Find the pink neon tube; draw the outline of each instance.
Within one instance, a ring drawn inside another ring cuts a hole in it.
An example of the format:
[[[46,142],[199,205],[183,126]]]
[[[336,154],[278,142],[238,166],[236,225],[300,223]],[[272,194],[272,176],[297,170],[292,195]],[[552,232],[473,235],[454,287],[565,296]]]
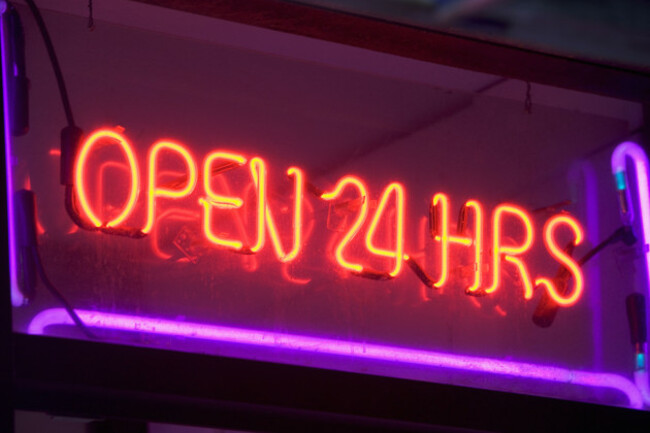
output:
[[[650,168],[647,156],[644,151],[638,144],[631,142],[624,142],[617,146],[612,155],[611,160],[612,170],[615,177],[619,193],[625,194],[625,201],[629,196],[629,189],[627,185],[631,179],[626,170],[626,159],[631,158],[636,175],[637,197],[641,216],[639,220],[643,235],[642,244],[645,257],[646,307],[648,313],[648,303],[650,299],[650,252],[648,248],[650,241],[650,197],[648,172]],[[650,389],[647,366],[648,352],[646,344],[644,353],[645,357],[643,369],[635,371],[635,381],[641,392],[646,405],[650,405]],[[631,223],[632,203],[626,203],[628,216],[622,212],[622,216],[626,223]],[[650,328],[647,322],[646,329]],[[650,320],[647,313],[646,318]]]
[[[643,404],[642,396],[634,383],[620,375],[608,373],[598,373],[496,359],[467,356],[437,352],[313,337],[291,334],[169,320],[83,310],[75,310],[87,327],[185,337],[196,339],[235,343],[328,355],[336,355],[388,362],[493,374],[525,379],[533,379],[580,386],[609,388],[617,390],[626,395],[630,407],[641,408]],[[67,312],[62,308],[55,308],[42,311],[34,317],[28,327],[28,334],[43,334],[48,326],[59,325],[74,325]]]
[[[12,141],[8,94],[9,71],[13,71],[13,67],[7,64],[8,61],[5,54],[7,53],[7,39],[4,14],[8,5],[4,2],[0,6],[6,9],[1,11],[0,20],[0,34],[2,53],[2,68],[4,72],[2,77],[3,87],[4,134],[5,146],[6,176],[7,202],[7,210],[9,253],[9,265],[11,300],[13,306],[21,306],[24,302],[24,298],[19,289],[17,278],[18,273],[17,268],[17,261],[13,191],[13,177],[11,147]]]

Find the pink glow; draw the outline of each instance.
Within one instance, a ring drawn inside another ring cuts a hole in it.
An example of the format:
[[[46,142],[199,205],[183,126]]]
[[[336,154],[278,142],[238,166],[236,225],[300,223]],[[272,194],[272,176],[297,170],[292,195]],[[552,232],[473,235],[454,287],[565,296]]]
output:
[[[127,315],[80,310],[75,311],[88,328],[101,328],[122,331],[152,333],[164,335],[242,344],[327,355],[336,355],[371,360],[475,372],[583,386],[617,389],[628,397],[630,407],[641,408],[643,403],[640,392],[632,382],[623,376],[609,373],[598,373],[541,365],[496,359],[460,355],[390,346],[353,342],[283,333],[194,323]],[[55,308],[42,311],[34,317],[28,327],[28,334],[43,334],[47,327],[55,325],[74,325],[67,312],[62,308]]]
[[[7,203],[9,254],[9,269],[10,279],[11,301],[13,306],[21,306],[26,301],[19,289],[17,278],[18,273],[16,244],[13,190],[13,174],[11,149],[12,139],[10,129],[10,119],[8,95],[8,91],[3,91],[4,133],[5,147]],[[0,36],[2,51],[2,70],[6,72],[2,75],[3,89],[8,89],[8,71],[13,70],[8,64],[4,53],[7,53],[7,39],[6,30],[4,24],[4,16],[0,14]]]

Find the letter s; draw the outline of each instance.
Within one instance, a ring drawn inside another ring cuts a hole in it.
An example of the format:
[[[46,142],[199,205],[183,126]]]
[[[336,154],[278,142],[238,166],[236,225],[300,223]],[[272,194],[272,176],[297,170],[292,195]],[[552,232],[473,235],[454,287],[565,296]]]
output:
[[[574,246],[579,245],[583,239],[583,230],[579,224],[573,217],[566,215],[556,215],[548,220],[544,228],[544,242],[547,249],[552,256],[572,274],[575,282],[575,286],[571,292],[570,296],[565,296],[559,293],[552,280],[545,278],[536,278],[535,284],[545,286],[550,297],[558,304],[562,306],[569,306],[574,304],[580,297],[584,287],[584,280],[582,272],[578,263],[569,255],[557,246],[555,239],[556,228],[561,224],[569,226],[575,235]]]

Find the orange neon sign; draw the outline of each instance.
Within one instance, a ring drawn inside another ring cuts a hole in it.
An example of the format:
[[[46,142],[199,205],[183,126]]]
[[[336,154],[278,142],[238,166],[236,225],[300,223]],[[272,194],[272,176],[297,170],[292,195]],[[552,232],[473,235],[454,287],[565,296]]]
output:
[[[468,287],[468,292],[474,292],[480,288],[482,280],[482,269],[483,263],[482,259],[483,249],[483,211],[480,203],[475,200],[468,200],[465,205],[464,211],[469,208],[473,209],[474,213],[475,221],[473,229],[474,231],[474,237],[472,242],[474,246],[474,282],[472,286]]]
[[[238,251],[242,249],[243,245],[242,241],[230,239],[222,238],[214,234],[212,228],[212,207],[219,209],[230,209],[232,210],[241,208],[244,200],[239,197],[224,196],[213,191],[210,182],[214,174],[220,174],[227,169],[225,167],[231,168],[245,164],[246,160],[242,155],[225,152],[212,152],[206,158],[204,162],[204,174],[203,176],[205,197],[199,199],[199,203],[204,207],[203,220],[204,234],[209,241],[216,245],[233,249]],[[213,169],[214,162],[219,160],[226,161]]]
[[[449,244],[452,243],[468,246],[472,246],[472,240],[466,237],[449,235],[449,199],[444,193],[438,193],[433,196],[431,207],[431,214],[434,221],[437,221],[436,213],[439,207],[440,222],[439,227],[432,227],[432,233],[440,232],[434,236],[435,240],[441,243],[441,256],[440,277],[434,286],[439,287],[443,286],[447,280],[449,272]],[[476,243],[481,244],[480,241]]]
[[[515,265],[521,276],[525,289],[524,298],[529,300],[532,296],[532,285],[528,270],[524,261],[519,257],[530,249],[534,240],[534,232],[532,226],[531,219],[524,210],[516,206],[509,204],[500,204],[494,211],[492,235],[493,233],[492,254],[492,284],[483,290],[487,293],[493,293],[500,285],[501,274],[500,269],[502,259],[510,263]],[[517,217],[521,222],[524,228],[524,241],[519,245],[505,245],[502,235],[503,220],[506,215]]]
[[[287,170],[288,176],[294,177],[294,201],[293,224],[293,241],[292,248],[289,252],[285,252],[269,205],[266,206],[264,220],[273,244],[276,255],[279,260],[284,263],[293,261],[298,255],[301,249],[302,233],[302,226],[304,179],[303,171],[298,168],[292,167]],[[257,177],[254,177],[255,185],[258,183]]]
[[[140,178],[138,167],[133,149],[131,145],[123,135],[118,132],[108,129],[100,129],[92,134],[83,142],[76,161],[75,168],[75,183],[78,201],[86,218],[96,227],[116,227],[123,223],[129,216],[133,210],[135,205],[139,190]],[[88,158],[91,151],[98,146],[104,146],[118,143],[127,158],[131,175],[131,186],[127,201],[121,213],[113,219],[107,222],[101,222],[92,209],[89,202],[85,187],[85,166]]]
[[[373,200],[364,180],[359,176],[344,175],[329,189],[323,192],[306,181],[305,173],[298,167],[288,167],[286,174],[293,188],[283,196],[281,211],[291,217],[291,229],[286,222],[278,229],[278,205],[269,203],[269,193],[274,185],[269,183],[267,162],[258,156],[248,157],[238,153],[221,150],[210,151],[204,158],[199,173],[197,160],[187,147],[169,140],[161,140],[152,145],[147,158],[147,188],[144,206],[137,207],[140,183],[139,167],[134,149],[123,134],[109,129],[101,129],[88,136],[78,154],[75,167],[75,189],[81,217],[96,227],[119,227],[129,221],[144,233],[151,233],[153,254],[167,260],[172,256],[160,249],[156,225],[164,218],[198,222],[206,245],[247,254],[254,261],[248,270],[257,269],[255,254],[265,250],[267,233],[275,259],[283,264],[282,273],[286,280],[301,284],[309,283],[309,278],[292,278],[284,266],[299,259],[314,225],[310,219],[306,235],[304,206],[313,214],[317,210],[307,199],[307,193],[314,194],[324,210],[333,209],[344,215],[340,233],[332,233],[329,244],[333,264],[343,271],[374,279],[391,279],[400,277],[405,261],[425,286],[435,289],[453,283],[462,274],[467,294],[486,295],[494,293],[504,285],[504,275],[512,276],[523,289],[523,299],[531,299],[537,291],[546,291],[557,305],[570,306],[579,300],[586,286],[579,263],[558,246],[558,240],[572,234],[573,246],[580,245],[584,237],[583,229],[575,218],[565,213],[551,216],[543,226],[543,245],[546,259],[559,263],[565,271],[563,281],[535,274],[529,264],[535,248],[535,226],[533,217],[520,206],[501,202],[489,214],[479,200],[471,199],[462,204],[457,225],[451,223],[451,198],[443,192],[434,192],[429,203],[429,240],[423,236],[417,240],[417,250],[407,251],[406,187],[398,182],[389,182]],[[105,196],[89,197],[88,185],[93,178],[88,174],[91,154],[101,146],[117,145],[127,159],[121,165],[131,180],[126,202],[120,205],[118,215],[107,221],[102,221],[90,203],[104,205]],[[160,167],[170,159],[185,165],[184,172],[176,172],[176,181],[164,183],[160,179],[167,173]],[[239,195],[233,195],[229,183],[234,179],[248,184]],[[425,259],[428,250],[436,254],[434,270],[429,271]],[[419,218],[419,233],[423,232],[427,218]],[[143,213],[144,222],[134,223]],[[224,221],[226,216],[232,220],[230,226]],[[381,232],[388,236],[379,241]]]
[[[398,183],[392,183],[387,186],[383,192],[377,209],[368,229],[366,237],[366,246],[369,251],[374,254],[391,258],[394,260],[394,265],[393,270],[388,274],[392,277],[397,276],[401,270],[404,253],[404,187]],[[395,196],[396,204],[395,230],[396,234],[395,239],[395,250],[389,250],[382,248],[376,247],[372,241],[380,219],[384,212],[387,205],[388,199],[392,192]]]
[[[352,185],[358,190],[360,202],[360,208],[357,214],[357,217],[347,232],[336,247],[335,256],[337,261],[341,267],[358,273],[362,272],[364,268],[361,264],[348,262],[343,256],[343,251],[351,240],[356,236],[367,216],[368,210],[368,198],[367,189],[363,182],[358,178],[353,176],[345,176],[338,181],[333,191],[321,195],[322,200],[332,200],[339,197],[347,185]]]
[[[584,284],[584,278],[577,262],[557,246],[555,241],[554,234],[556,227],[561,224],[568,225],[575,235],[574,246],[576,246],[582,242],[584,235],[581,227],[575,219],[567,215],[556,215],[547,221],[544,228],[544,241],[547,248],[553,257],[564,266],[572,274],[574,281],[574,286],[571,295],[565,297],[560,293],[552,280],[542,277],[535,280],[535,285],[544,285],[550,297],[559,305],[568,306],[574,304],[579,298],[582,292]]]
[[[166,141],[161,141],[154,144],[149,155],[149,172],[147,218],[145,226],[142,230],[143,233],[149,233],[153,227],[154,221],[155,207],[156,197],[179,198],[187,196],[194,190],[197,180],[197,171],[195,162],[189,151],[179,144]],[[183,188],[175,189],[160,187],[156,185],[156,177],[158,173],[157,166],[158,154],[166,150],[174,152],[181,156],[187,167],[188,171],[186,184]]]

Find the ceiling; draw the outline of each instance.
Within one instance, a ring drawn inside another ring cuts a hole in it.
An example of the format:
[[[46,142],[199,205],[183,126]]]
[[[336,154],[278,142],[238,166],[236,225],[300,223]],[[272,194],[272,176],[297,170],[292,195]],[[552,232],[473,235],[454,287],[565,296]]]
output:
[[[213,1],[195,0],[190,3],[182,0],[136,0],[152,4],[184,10],[191,9],[192,13],[214,16],[217,9],[223,19],[224,4],[241,14],[244,7],[247,13],[253,15],[257,12],[260,20],[267,18],[269,5],[276,9],[282,9],[282,4],[300,3],[427,29],[462,35],[539,51],[646,72],[650,72],[650,2],[645,0],[399,0],[349,0],[249,1],[243,3],[231,0],[219,0]],[[292,13],[296,9],[286,9]]]
[[[338,43],[454,67],[590,93],[647,103],[650,99],[650,25],[650,1],[642,0],[496,0],[218,0],[133,0],[127,3],[143,3],[164,8]]]
[[[473,36],[547,52],[643,70],[650,72],[650,2],[642,0],[493,0],[303,0],[302,2],[432,29]]]

